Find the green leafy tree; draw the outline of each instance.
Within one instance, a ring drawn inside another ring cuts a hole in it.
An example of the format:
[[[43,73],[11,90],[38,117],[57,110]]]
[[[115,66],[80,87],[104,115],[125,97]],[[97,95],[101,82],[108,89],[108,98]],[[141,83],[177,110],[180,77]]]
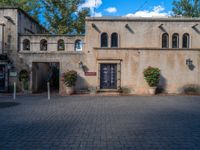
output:
[[[47,27],[50,31],[51,33],[58,34],[69,34],[76,33],[81,34],[85,32],[85,17],[88,16],[89,16],[89,9],[85,8],[80,8],[81,4],[85,1],[79,0],[42,0],[43,5],[45,9],[44,12],[44,16],[46,20]]]
[[[18,7],[24,10],[25,11],[35,19],[38,20],[40,12],[41,5],[40,0],[0,0],[0,6],[7,6]]]
[[[175,0],[173,3],[173,11],[174,15],[178,15],[188,17],[200,17],[200,0]]]

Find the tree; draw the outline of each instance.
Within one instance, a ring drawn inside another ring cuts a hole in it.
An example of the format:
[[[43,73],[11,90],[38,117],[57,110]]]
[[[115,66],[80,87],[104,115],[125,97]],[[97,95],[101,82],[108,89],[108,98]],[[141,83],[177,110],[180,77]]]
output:
[[[7,6],[18,7],[24,10],[25,11],[31,16],[35,19],[38,20],[39,18],[39,16],[38,16],[40,13],[41,4],[39,0],[30,0],[32,1],[28,0],[1,0],[0,2],[0,6]]]
[[[200,0],[175,0],[173,3],[173,9],[174,15],[177,15],[189,17],[200,17]]]
[[[80,8],[81,4],[85,1],[79,0],[42,0],[43,5],[45,9],[44,12],[44,16],[46,20],[47,24],[47,27],[50,31],[51,32],[55,34],[73,34],[71,33],[81,34],[85,32],[85,17],[89,15],[89,9],[85,8]]]

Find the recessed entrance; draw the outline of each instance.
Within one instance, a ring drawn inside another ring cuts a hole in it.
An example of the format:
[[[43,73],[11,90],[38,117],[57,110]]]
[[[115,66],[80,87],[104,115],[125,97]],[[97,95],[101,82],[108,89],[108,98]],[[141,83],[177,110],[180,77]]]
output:
[[[100,64],[100,89],[117,89],[117,64]]]
[[[0,92],[5,92],[6,90],[6,66],[4,64],[0,64]]]
[[[50,88],[52,92],[57,93],[59,92],[59,63],[57,62],[35,62],[33,63],[32,78],[32,92],[35,93],[39,93],[46,92],[47,90],[47,83],[49,80],[50,84]]]

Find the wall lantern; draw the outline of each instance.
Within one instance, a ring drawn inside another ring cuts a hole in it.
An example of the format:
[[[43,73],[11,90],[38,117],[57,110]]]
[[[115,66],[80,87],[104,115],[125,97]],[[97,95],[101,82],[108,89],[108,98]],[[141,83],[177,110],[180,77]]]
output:
[[[101,33],[100,29],[93,23],[92,22],[92,26],[97,32]]]
[[[189,58],[190,59],[186,59],[186,65],[188,66],[192,65],[193,61]]]
[[[79,64],[79,68],[82,69],[83,69],[84,66],[82,61],[80,61]]]
[[[186,64],[191,71],[194,70],[195,66],[193,65],[193,61],[189,58],[190,59],[186,59]]]
[[[130,24],[126,24],[125,27],[126,28],[132,33],[134,33],[134,32],[129,25]]]

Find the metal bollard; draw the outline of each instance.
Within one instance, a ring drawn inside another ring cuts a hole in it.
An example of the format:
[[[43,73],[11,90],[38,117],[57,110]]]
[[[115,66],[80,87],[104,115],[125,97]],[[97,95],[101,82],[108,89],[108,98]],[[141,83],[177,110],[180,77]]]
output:
[[[47,88],[48,92],[47,90],[48,94],[48,100],[50,100],[50,84],[51,83],[47,82]]]
[[[16,82],[14,82],[14,85],[13,96],[14,101],[16,98]]]

